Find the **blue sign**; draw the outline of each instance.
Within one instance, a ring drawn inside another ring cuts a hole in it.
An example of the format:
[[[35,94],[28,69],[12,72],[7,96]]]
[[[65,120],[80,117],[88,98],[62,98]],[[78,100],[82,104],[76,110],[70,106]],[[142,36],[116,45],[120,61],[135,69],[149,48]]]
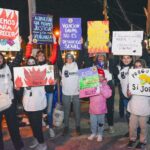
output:
[[[82,49],[81,45],[81,41],[82,35],[81,37],[82,32],[81,27],[81,18],[60,18],[60,49],[63,50],[80,50]]]
[[[33,43],[40,44],[48,44],[53,42],[53,18],[51,16],[40,14],[36,14],[32,16],[32,31]]]

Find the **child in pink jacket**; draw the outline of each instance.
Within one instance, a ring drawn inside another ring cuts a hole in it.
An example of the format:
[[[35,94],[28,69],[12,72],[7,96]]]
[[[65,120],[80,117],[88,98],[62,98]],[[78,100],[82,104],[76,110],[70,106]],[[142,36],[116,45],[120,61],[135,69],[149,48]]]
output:
[[[89,110],[90,116],[91,130],[92,134],[88,137],[89,140],[93,140],[96,136],[97,137],[97,141],[100,142],[102,141],[103,132],[105,117],[106,112],[107,114],[106,98],[107,99],[112,96],[112,91],[108,85],[107,84],[107,80],[106,82],[104,71],[102,69],[98,69],[98,73],[100,78],[100,94],[95,96],[90,97],[90,103]]]

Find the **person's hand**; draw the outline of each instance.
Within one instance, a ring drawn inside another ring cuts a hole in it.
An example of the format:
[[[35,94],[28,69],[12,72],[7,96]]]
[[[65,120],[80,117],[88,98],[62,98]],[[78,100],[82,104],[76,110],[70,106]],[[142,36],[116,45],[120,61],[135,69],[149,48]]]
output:
[[[23,41],[21,36],[19,36],[19,40],[20,46],[22,44],[22,40]]]
[[[15,88],[18,92],[20,89],[20,87],[15,87]]]
[[[129,89],[127,91],[127,96],[129,97],[133,96],[132,95]]]
[[[32,34],[28,36],[28,43],[32,44]]]
[[[53,43],[56,44],[57,44],[56,36],[53,34]]]

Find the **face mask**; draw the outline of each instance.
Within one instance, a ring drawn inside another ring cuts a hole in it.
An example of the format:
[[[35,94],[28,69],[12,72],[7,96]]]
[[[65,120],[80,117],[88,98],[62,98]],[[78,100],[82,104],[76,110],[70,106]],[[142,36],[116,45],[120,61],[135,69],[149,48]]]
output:
[[[99,68],[104,68],[104,62],[97,62],[98,69]]]
[[[36,64],[34,59],[29,59],[27,65],[30,66],[34,66]]]

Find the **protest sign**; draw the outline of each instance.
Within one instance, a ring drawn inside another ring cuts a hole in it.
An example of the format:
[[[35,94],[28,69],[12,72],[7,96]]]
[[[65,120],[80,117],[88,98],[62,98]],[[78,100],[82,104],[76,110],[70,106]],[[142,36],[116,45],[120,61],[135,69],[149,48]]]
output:
[[[33,43],[40,44],[48,44],[53,42],[53,20],[52,16],[40,14],[34,14],[32,17],[32,31]]]
[[[150,96],[150,69],[130,69],[129,72],[129,89],[131,93],[137,95],[141,95]]]
[[[53,85],[54,83],[54,69],[53,65],[44,65],[40,66],[34,66],[18,67],[14,67],[14,83],[15,87],[19,88],[20,87],[29,87],[49,85]]]
[[[79,93],[80,98],[94,96],[94,95],[98,95],[100,93],[100,89],[99,87],[100,85],[99,80],[99,76],[97,70],[97,68],[95,67],[89,67],[91,68],[80,69],[79,72],[79,81],[80,91],[80,95]]]
[[[115,55],[132,55],[141,56],[142,54],[142,45],[143,35],[143,31],[115,31],[113,32],[112,47],[112,53]]]
[[[88,53],[92,54],[95,53],[108,53],[109,51],[108,42],[109,44],[109,21],[88,21],[88,48]]]
[[[63,50],[79,50],[83,49],[81,47],[81,39],[82,35],[81,24],[81,18],[60,18],[60,49]]]
[[[19,51],[20,49],[19,30],[18,22],[18,11],[15,10],[5,9],[0,8],[0,51]]]

